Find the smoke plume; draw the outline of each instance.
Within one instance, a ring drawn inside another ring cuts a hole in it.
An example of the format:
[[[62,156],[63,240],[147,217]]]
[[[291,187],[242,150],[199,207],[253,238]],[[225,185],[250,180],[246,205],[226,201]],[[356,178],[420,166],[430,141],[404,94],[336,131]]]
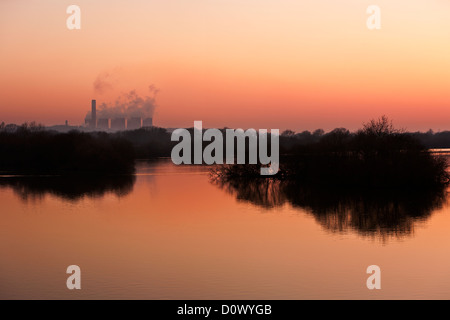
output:
[[[158,91],[152,84],[149,88],[149,94],[145,96],[140,96],[135,89],[117,98],[115,102],[111,103],[101,103],[97,109],[97,119],[106,118],[127,118],[140,117],[144,119],[147,118],[152,118],[156,105],[156,96]],[[89,112],[85,118],[91,118],[91,113]]]
[[[95,80],[93,85],[94,87],[94,92],[97,94],[102,94],[107,91],[113,88],[111,74],[108,72],[104,72],[99,74]]]

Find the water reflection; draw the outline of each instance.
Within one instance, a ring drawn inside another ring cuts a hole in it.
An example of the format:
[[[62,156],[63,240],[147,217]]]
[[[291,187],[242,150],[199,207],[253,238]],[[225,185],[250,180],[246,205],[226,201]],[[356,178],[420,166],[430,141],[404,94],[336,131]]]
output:
[[[43,177],[31,176],[20,176],[4,177],[0,178],[0,188],[11,188],[20,199],[24,201],[39,199],[43,198],[47,194],[53,195],[68,201],[77,201],[85,197],[98,198],[110,193],[119,196],[124,196],[130,193],[133,189],[135,181],[135,176],[131,175],[118,175],[114,176],[88,177],[41,176]]]
[[[264,208],[271,209],[288,203],[294,207],[300,208],[313,215],[317,222],[329,231],[341,233],[351,231],[355,231],[363,236],[374,237],[384,241],[392,237],[399,238],[414,234],[414,224],[430,217],[434,210],[441,208],[446,201],[446,190],[381,190],[325,188],[316,186],[308,186],[290,182],[271,179],[249,180],[231,180],[225,181],[211,176],[211,181],[234,196],[239,200],[246,201]]]

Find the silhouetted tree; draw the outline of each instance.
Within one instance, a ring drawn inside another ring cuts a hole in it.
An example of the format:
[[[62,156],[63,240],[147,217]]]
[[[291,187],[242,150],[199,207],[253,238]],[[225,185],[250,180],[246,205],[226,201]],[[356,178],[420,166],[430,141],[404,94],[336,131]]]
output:
[[[383,116],[376,120],[372,120],[368,123],[363,124],[363,128],[358,132],[360,132],[367,135],[382,136],[396,134],[403,132],[400,130],[395,129],[391,121],[384,115]]]
[[[313,136],[319,137],[323,136],[325,132],[324,131],[323,129],[318,129],[313,132]]]
[[[295,132],[291,130],[286,130],[282,132],[281,136],[290,137],[294,136],[295,134]]]

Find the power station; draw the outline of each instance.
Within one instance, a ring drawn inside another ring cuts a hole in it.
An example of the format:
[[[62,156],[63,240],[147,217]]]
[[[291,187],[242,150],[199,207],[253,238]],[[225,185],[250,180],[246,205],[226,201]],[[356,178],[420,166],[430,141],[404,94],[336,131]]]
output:
[[[134,116],[130,117],[124,116],[122,115],[114,117],[101,117],[97,118],[96,100],[92,100],[91,105],[91,116],[86,118],[85,122],[87,126],[92,129],[109,130],[117,131],[130,130],[134,130],[153,126],[153,118],[149,117],[138,117]]]
[[[97,126],[96,109],[96,100],[92,100],[91,105],[92,109],[91,114],[91,126],[94,128],[98,127]]]

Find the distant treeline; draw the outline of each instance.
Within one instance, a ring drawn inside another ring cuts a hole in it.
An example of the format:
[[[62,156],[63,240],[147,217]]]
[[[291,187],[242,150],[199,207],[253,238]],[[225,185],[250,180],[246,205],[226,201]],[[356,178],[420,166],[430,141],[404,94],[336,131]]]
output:
[[[417,184],[440,184],[448,181],[447,164],[443,158],[432,156],[426,149],[450,147],[450,132],[432,133],[409,133],[396,130],[386,117],[366,123],[363,128],[355,132],[340,128],[327,133],[320,129],[313,132],[306,131],[299,133],[287,130],[280,135],[280,172],[278,178],[295,177],[296,180],[344,184],[367,184],[373,186]],[[5,172],[36,173],[88,173],[109,174],[134,172],[134,160],[162,157],[170,157],[172,149],[179,141],[171,141],[171,133],[165,129],[156,127],[113,133],[72,131],[68,133],[60,133],[46,130],[43,126],[32,123],[14,127],[0,124],[0,171]],[[220,175],[229,177],[248,177],[252,175],[259,176],[260,165],[222,166]],[[204,149],[210,142],[203,142]],[[193,127],[188,130],[193,133]]]
[[[132,143],[137,153],[137,157],[143,158],[162,157],[170,156],[171,149],[176,143],[170,141],[171,134],[164,128],[153,127],[131,131],[125,131],[109,134],[122,137]],[[282,151],[286,151],[294,146],[314,144],[329,136],[342,135],[355,136],[358,131],[352,132],[345,128],[337,128],[326,133],[323,129],[318,129],[314,131],[307,131],[297,132],[290,130],[286,130],[280,134],[280,143]],[[430,130],[426,132],[401,132],[415,138],[425,147],[431,149],[446,148],[450,148],[450,131],[435,132]],[[0,124],[0,132],[6,132],[13,133],[17,131],[30,130],[35,132],[46,130],[45,126],[33,122],[20,125],[1,123]],[[193,128],[188,129],[193,133]]]
[[[14,132],[0,131],[0,171],[4,173],[37,174],[105,174],[130,173],[134,172],[134,164],[135,154],[132,145],[124,139],[104,133],[82,133],[74,131],[67,133],[60,133],[45,131],[40,126],[24,125]]]
[[[446,148],[450,148],[450,131],[436,132],[436,133],[431,130],[427,131],[429,132],[424,133],[420,132],[408,133],[417,139],[426,147],[431,149]]]
[[[137,159],[147,159],[161,157],[170,157],[172,148],[177,143],[171,141],[171,134],[166,129],[155,127],[146,128],[129,131],[123,131],[115,133],[111,133],[111,136],[128,142],[134,150],[134,154]]]
[[[134,163],[136,159],[145,159],[170,156],[174,144],[170,139],[171,135],[164,129],[156,127],[115,133],[95,132],[81,132],[74,130],[67,133],[46,130],[44,126],[33,123],[26,123],[20,126],[11,126],[0,125],[0,172],[7,173],[36,174],[123,174],[134,173]]]
[[[349,136],[353,136],[357,135],[357,132],[351,132],[344,128],[337,128],[327,133],[326,133],[321,128],[312,132],[308,131],[297,133],[291,130],[284,131],[281,135],[281,140],[280,144],[287,149],[294,145],[305,145],[317,143],[323,138],[330,136],[340,135],[344,134]],[[401,132],[406,135],[410,135],[416,139],[425,147],[431,149],[450,148],[450,131],[434,132],[430,130],[426,132]]]

